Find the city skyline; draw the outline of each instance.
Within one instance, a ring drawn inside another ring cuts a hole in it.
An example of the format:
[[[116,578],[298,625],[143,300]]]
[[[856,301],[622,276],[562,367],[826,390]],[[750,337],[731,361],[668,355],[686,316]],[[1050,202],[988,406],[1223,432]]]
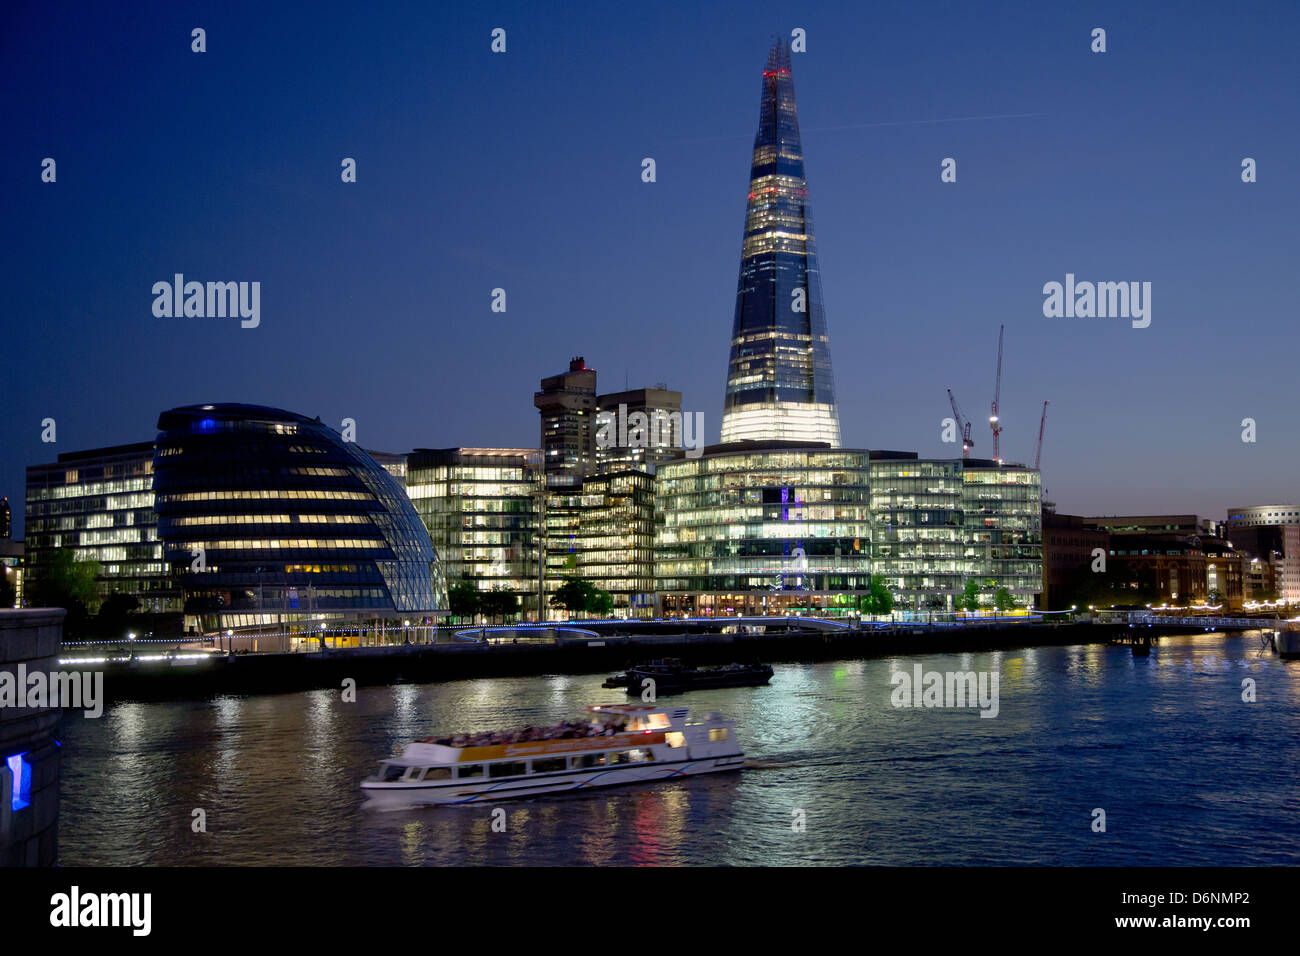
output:
[[[581,353],[613,381],[668,383],[718,436],[724,324],[734,308],[736,194],[751,139],[754,65],[774,34],[805,29],[808,52],[796,54],[836,348],[843,445],[957,456],[939,437],[950,385],[976,424],[974,456],[987,452],[997,324],[1008,325],[1001,436],[1008,461],[1032,461],[1042,399],[1051,399],[1043,457],[1046,495],[1072,514],[1194,512],[1217,519],[1239,504],[1290,500],[1300,460],[1282,375],[1241,375],[1250,359],[1267,363],[1290,332],[1288,278],[1296,243],[1289,215],[1297,188],[1284,163],[1295,151],[1295,80],[1284,68],[1296,11],[1264,4],[1272,31],[1207,6],[1196,16],[1102,6],[1084,17],[1032,9],[1004,22],[975,11],[948,11],[927,33],[899,8],[800,14],[761,6],[744,28],[704,10],[690,32],[669,21],[634,30],[625,13],[590,14],[576,27],[507,6],[490,22],[452,25],[412,8],[410,31],[388,22],[351,31],[322,18],[305,37],[291,18],[270,11],[254,30],[251,7],[209,22],[207,53],[189,51],[190,14],[50,16],[7,33],[5,102],[13,145],[2,161],[12,210],[6,336],[17,365],[5,380],[0,493],[21,501],[25,466],[54,461],[60,452],[146,440],[161,409],[197,402],[239,401],[289,408],[338,426],[351,416],[364,448],[532,446],[537,427],[528,399],[539,378]],[[1113,319],[1046,319],[1042,286],[1065,279],[1152,282],[1153,322],[1143,330]],[[152,285],[179,272],[200,281],[261,282],[261,323],[154,316]],[[212,135],[171,136],[159,116],[201,117]],[[523,77],[548,99],[545,117],[521,105]],[[497,18],[509,32],[505,55],[488,49]],[[339,181],[341,158],[357,158],[357,183]],[[36,87],[37,60],[67,66]],[[1106,27],[1108,52],[1091,53],[1089,32]],[[1258,160],[1259,182],[1241,183],[1240,161]],[[57,182],[40,182],[44,156],[58,159]],[[957,158],[957,182],[940,181],[943,158]],[[617,80],[595,90],[581,81],[587,70]],[[641,182],[642,158],[656,158],[657,182]],[[40,442],[44,418],[57,421],[58,443]],[[491,312],[491,291],[508,291],[508,312]],[[1244,417],[1258,423],[1257,442],[1241,442]],[[153,63],[155,73],[120,69],[121,62]],[[341,82],[320,63],[349,63]]]

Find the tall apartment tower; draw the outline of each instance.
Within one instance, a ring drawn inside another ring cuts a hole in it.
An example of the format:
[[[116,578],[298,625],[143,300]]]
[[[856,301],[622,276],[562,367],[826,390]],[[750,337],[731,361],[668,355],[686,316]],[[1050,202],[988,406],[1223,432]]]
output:
[[[840,444],[840,430],[811,214],[809,207],[788,44],[778,38],[769,53],[762,80],[759,124],[754,146],[721,433],[722,442],[745,440],[791,440]]]
[[[542,379],[540,385],[541,390],[534,394],[534,403],[540,413],[540,442],[543,468],[548,481],[579,482],[595,469],[595,422],[597,409],[596,370],[587,367],[583,358],[579,356],[571,359],[568,372]]]

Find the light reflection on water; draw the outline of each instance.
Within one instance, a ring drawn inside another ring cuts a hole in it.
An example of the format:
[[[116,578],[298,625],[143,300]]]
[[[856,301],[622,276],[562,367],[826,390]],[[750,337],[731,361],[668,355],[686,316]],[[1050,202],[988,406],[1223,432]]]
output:
[[[493,832],[491,805],[377,812],[362,809],[358,783],[397,742],[438,732],[563,720],[585,704],[625,702],[623,694],[600,688],[601,674],[358,688],[354,704],[334,690],[202,702],[116,705],[100,720],[66,718],[60,832],[61,864],[519,865],[838,864],[1296,864],[1300,857],[1293,830],[1300,799],[1294,772],[1300,761],[1300,666],[1259,655],[1258,638],[1204,634],[1163,640],[1150,659],[1134,658],[1126,648],[1083,646],[778,666],[772,686],[693,693],[672,698],[673,704],[735,717],[746,753],[763,767],[732,774],[501,803],[506,832]],[[1000,716],[982,720],[974,710],[892,708],[890,674],[918,663],[927,671],[1000,669]],[[1107,809],[1108,833],[1091,832],[1092,808]],[[205,810],[208,833],[192,833],[193,810]],[[1257,702],[1242,702],[1242,679],[1256,681]]]

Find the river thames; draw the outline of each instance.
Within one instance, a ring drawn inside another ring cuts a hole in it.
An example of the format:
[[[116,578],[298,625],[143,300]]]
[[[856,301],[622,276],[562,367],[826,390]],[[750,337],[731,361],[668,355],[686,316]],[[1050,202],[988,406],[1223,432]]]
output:
[[[624,693],[600,688],[604,675],[493,679],[358,689],[355,704],[334,690],[192,702],[115,704],[98,720],[64,717],[59,862],[64,865],[1020,865],[1268,865],[1300,863],[1296,824],[1300,817],[1300,665],[1261,651],[1259,635],[1198,634],[1163,639],[1149,659],[1134,658],[1127,648],[1093,645],[776,666],[771,687],[692,692],[662,702],[731,716],[753,769],[680,781],[479,805],[377,812],[363,807],[358,784],[398,742],[438,733],[559,722],[588,704],[627,702]],[[894,708],[890,674],[919,664],[927,671],[997,671],[1000,695],[997,717],[981,718],[977,709]],[[1106,832],[1094,832],[1094,809],[1105,810]],[[505,831],[493,829],[493,807],[505,810]],[[1242,701],[1246,678],[1254,682],[1255,702]],[[193,832],[201,809],[207,832]]]

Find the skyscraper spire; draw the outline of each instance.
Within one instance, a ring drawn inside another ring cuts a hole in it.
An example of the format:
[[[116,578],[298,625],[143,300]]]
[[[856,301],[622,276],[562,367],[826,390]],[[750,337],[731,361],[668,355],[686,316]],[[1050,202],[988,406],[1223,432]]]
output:
[[[840,444],[840,432],[811,216],[807,201],[807,192],[788,45],[778,38],[769,53],[763,76],[759,124],[754,146],[721,436],[723,442],[742,440],[792,440]]]

